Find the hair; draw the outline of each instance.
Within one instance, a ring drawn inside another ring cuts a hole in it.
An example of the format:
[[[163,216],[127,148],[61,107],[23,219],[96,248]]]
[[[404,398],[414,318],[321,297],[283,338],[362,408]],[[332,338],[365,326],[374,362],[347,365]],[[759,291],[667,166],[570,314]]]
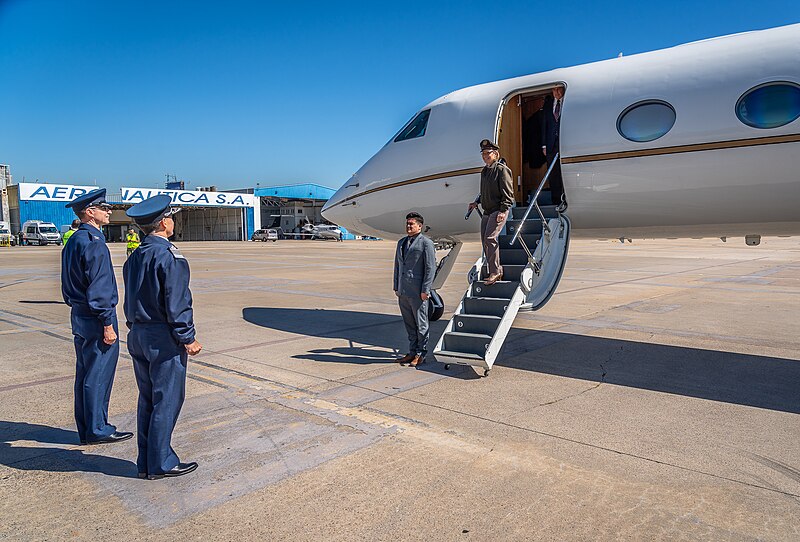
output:
[[[86,222],[90,219],[86,212],[86,209],[82,209],[84,210],[76,211],[76,213],[80,222]]]
[[[72,221],[71,228],[77,229],[81,224],[81,220],[80,219],[76,219]]]
[[[142,231],[145,235],[149,235],[158,229],[160,222],[160,220],[157,222],[145,225],[138,225],[138,226]]]
[[[412,219],[419,223],[421,225],[425,224],[424,223],[424,218],[419,213],[415,212],[411,212],[406,216],[406,220]]]

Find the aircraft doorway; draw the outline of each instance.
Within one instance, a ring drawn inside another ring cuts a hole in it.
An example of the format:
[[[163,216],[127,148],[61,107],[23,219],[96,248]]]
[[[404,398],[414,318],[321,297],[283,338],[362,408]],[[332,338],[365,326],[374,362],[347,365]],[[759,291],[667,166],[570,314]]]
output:
[[[501,150],[501,154],[512,171],[515,183],[515,198],[518,206],[526,206],[545,175],[553,157],[559,152],[560,128],[560,112],[563,104],[564,86],[522,91],[507,98],[501,112],[497,139]],[[561,201],[563,190],[560,161],[556,163],[538,201],[543,205],[556,204]],[[555,96],[560,96],[558,105]]]

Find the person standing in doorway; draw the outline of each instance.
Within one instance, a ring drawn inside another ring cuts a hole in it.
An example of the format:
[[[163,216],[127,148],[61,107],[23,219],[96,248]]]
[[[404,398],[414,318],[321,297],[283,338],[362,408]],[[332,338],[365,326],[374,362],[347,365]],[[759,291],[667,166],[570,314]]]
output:
[[[115,426],[108,423],[108,407],[119,354],[118,329],[116,310],[118,291],[110,254],[101,227],[109,223],[111,208],[105,201],[106,189],[98,189],[89,192],[67,204],[77,215],[82,222],[63,249],[61,275],[63,300],[71,309],[71,323],[77,360],[74,393],[75,420],[81,444],[113,443],[132,438],[131,432],[118,432]]]
[[[559,86],[552,89],[552,95],[546,99],[544,107],[544,121],[542,125],[542,150],[547,160],[548,168],[552,165],[554,158],[560,151],[560,122],[565,90],[563,86]],[[553,204],[558,205],[562,200],[564,194],[562,177],[560,165],[560,159],[554,165],[548,180]]]
[[[498,237],[503,228],[508,217],[509,211],[514,204],[513,184],[511,170],[500,160],[499,147],[488,139],[480,141],[481,155],[485,165],[481,172],[480,195],[476,201],[469,204],[469,210],[473,210],[480,203],[484,211],[481,221],[481,236],[488,272],[485,283],[490,286],[502,278],[503,272],[500,262]]]
[[[393,288],[398,298],[398,302],[409,340],[409,349],[407,354],[397,359],[398,363],[409,363],[413,368],[425,362],[429,338],[428,304],[436,268],[434,243],[421,233],[424,223],[423,217],[419,213],[413,212],[406,215],[406,228],[407,236],[401,239],[397,245],[394,265]]]
[[[151,480],[180,476],[193,472],[199,465],[195,462],[182,463],[171,446],[172,434],[185,397],[185,390],[188,356],[200,353],[202,347],[197,340],[193,320],[192,297],[189,287],[190,273],[188,261],[168,239],[174,232],[174,221],[172,217],[178,210],[170,207],[171,199],[168,195],[157,195],[133,206],[126,212],[146,235],[142,245],[132,253],[123,266],[123,274],[125,287],[124,310],[128,328],[128,349],[133,361],[135,375],[139,392],[137,414],[138,476]]]
[[[136,250],[140,245],[140,240],[138,235],[132,226],[128,230],[125,240],[127,244],[127,257],[130,257],[134,250]]]

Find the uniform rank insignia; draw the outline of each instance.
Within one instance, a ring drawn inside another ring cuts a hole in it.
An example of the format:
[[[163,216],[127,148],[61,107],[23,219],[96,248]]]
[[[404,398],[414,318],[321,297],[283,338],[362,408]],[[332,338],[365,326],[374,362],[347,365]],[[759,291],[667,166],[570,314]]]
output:
[[[171,252],[175,259],[185,259],[185,258],[180,252],[176,246],[172,245],[169,250]]]

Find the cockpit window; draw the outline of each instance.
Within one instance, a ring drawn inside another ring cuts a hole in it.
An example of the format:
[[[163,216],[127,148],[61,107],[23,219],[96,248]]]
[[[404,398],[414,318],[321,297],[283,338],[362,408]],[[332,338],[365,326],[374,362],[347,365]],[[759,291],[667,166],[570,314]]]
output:
[[[647,142],[656,140],[669,132],[676,120],[676,113],[672,106],[665,102],[657,100],[649,100],[631,105],[620,114],[617,123],[618,132],[626,139],[636,142]]]
[[[397,142],[424,136],[430,114],[430,109],[422,111],[415,116],[398,135],[394,138],[394,142]]]
[[[751,127],[765,129],[776,128],[790,123],[800,117],[800,86],[794,83],[786,82],[772,82],[752,88],[740,98],[736,105],[736,115],[740,121]]]

